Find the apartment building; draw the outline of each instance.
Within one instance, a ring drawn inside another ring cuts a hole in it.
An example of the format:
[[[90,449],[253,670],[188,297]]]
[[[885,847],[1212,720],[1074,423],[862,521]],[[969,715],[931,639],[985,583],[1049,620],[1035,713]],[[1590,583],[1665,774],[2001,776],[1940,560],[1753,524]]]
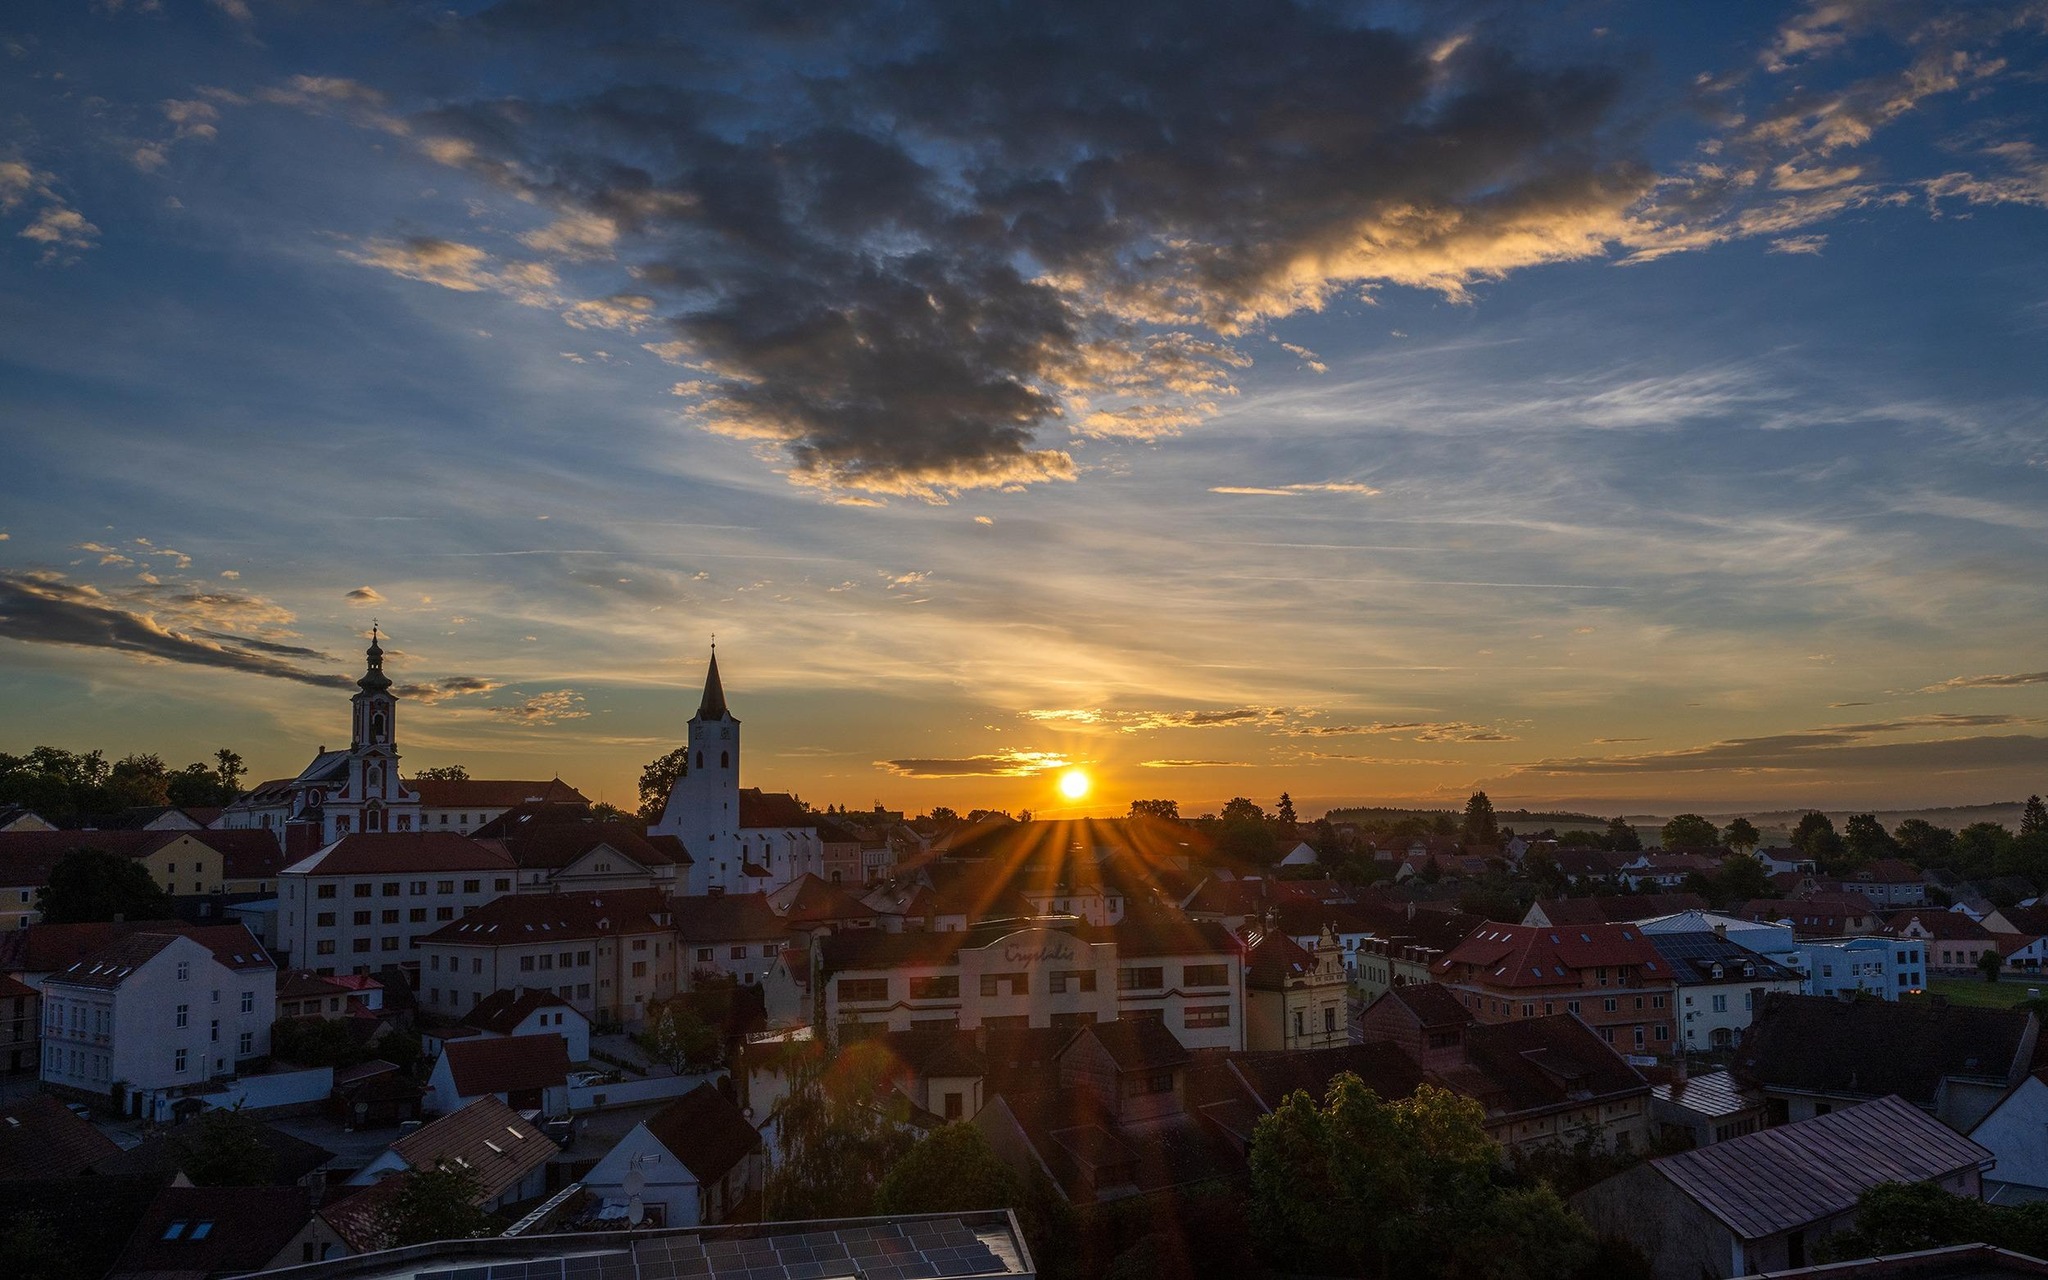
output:
[[[389,965],[418,969],[420,940],[497,897],[514,892],[516,864],[504,850],[451,832],[350,834],[284,869],[280,876],[278,937],[293,966],[321,975],[370,973]]]
[[[1554,927],[1488,923],[1476,930],[1431,967],[1436,980],[1447,986],[1483,1024],[1569,1013],[1579,1017],[1620,1053],[1668,1055],[1673,1049],[1675,990],[1671,965],[1633,924],[1590,924]]]
[[[419,991],[424,1010],[462,1018],[496,991],[518,988],[551,992],[593,1023],[639,1026],[649,1005],[678,991],[678,946],[668,896],[657,889],[632,889],[604,894],[506,895],[424,936]]]

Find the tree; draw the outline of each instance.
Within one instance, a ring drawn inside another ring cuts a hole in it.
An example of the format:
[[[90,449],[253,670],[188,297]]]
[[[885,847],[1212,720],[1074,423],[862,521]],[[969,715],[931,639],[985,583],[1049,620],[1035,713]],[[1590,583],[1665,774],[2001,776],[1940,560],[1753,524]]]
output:
[[[1827,814],[1816,811],[1808,811],[1800,819],[1791,836],[1791,845],[1804,857],[1819,863],[1838,863],[1845,847]]]
[[[234,1109],[217,1109],[206,1112],[194,1123],[186,1127],[172,1140],[179,1156],[179,1167],[196,1186],[269,1186],[276,1171],[276,1154],[265,1138],[264,1125],[241,1112],[239,1106]]]
[[[1606,843],[1608,848],[1615,851],[1628,852],[1640,851],[1642,847],[1640,836],[1633,827],[1622,817],[1618,816],[1610,820],[1606,834]]]
[[[77,1244],[51,1223],[47,1217],[32,1209],[21,1209],[0,1220],[0,1258],[6,1258],[9,1276],[19,1280],[90,1280],[87,1267],[81,1259]]]
[[[1297,824],[1298,820],[1293,802],[1289,793],[1284,792],[1280,795],[1277,805],[1275,815],[1276,821],[1287,826],[1291,827]]]
[[[183,807],[204,807],[224,804],[233,799],[232,793],[225,793],[215,770],[202,763],[195,762],[168,777],[165,785],[168,803]]]
[[[114,764],[106,783],[109,807],[120,808],[160,806],[168,803],[169,768],[160,757],[154,754],[131,754]]]
[[[1720,867],[1709,880],[1707,895],[1718,905],[1733,907],[1755,899],[1775,896],[1768,874],[1760,861],[1748,854],[1731,854],[1723,859]]]
[[[215,774],[230,801],[238,794],[240,781],[246,773],[245,763],[239,753],[229,748],[221,748],[215,752]]]
[[[416,780],[439,781],[468,781],[470,776],[465,766],[458,763],[419,770],[414,776]]]
[[[2021,838],[2034,837],[2048,837],[2048,806],[2039,794],[2029,795],[2024,807],[2018,833]]]
[[[1894,840],[1906,858],[1922,868],[1943,866],[1951,859],[1955,838],[1954,832],[1919,818],[1910,818],[1901,822],[1893,831]]]
[[[2003,966],[2002,956],[1995,947],[1987,949],[1980,955],[1977,966],[1986,983],[1995,983],[1999,980]]]
[[[1500,830],[1493,804],[1483,790],[1472,794],[1468,799],[1459,833],[1461,842],[1468,846],[1475,845],[1495,846],[1500,842]]]
[[[1261,866],[1271,864],[1276,853],[1277,843],[1272,826],[1263,810],[1255,802],[1243,797],[1234,797],[1223,807],[1216,843],[1217,852]]]
[[[1023,1180],[997,1156],[979,1130],[970,1124],[957,1122],[940,1127],[918,1141],[893,1164],[877,1189],[873,1213],[890,1216],[920,1213],[958,1212],[1018,1207],[1023,1198]]]
[[[889,1084],[896,1060],[885,1047],[870,1041],[853,1041],[835,1055],[823,1041],[813,1041],[791,1066],[791,1089],[775,1110],[779,1151],[763,1192],[769,1221],[861,1216],[870,1212],[875,1187],[911,1146],[908,1099]]]
[[[1978,1199],[1951,1194],[1934,1183],[1884,1183],[1859,1195],[1854,1229],[1819,1241],[1817,1261],[1828,1261],[1910,1253],[1976,1241],[2037,1257],[2048,1249],[2048,1204],[1992,1205]]]
[[[1179,821],[1180,817],[1177,801],[1169,799],[1153,799],[1149,800],[1131,800],[1128,816],[1133,818],[1145,816],[1168,821]]]
[[[122,920],[159,920],[172,916],[172,904],[168,895],[156,884],[146,866],[135,859],[95,849],[83,848],[67,851],[52,868],[48,883],[37,892],[37,907],[46,923],[74,923]]]
[[[652,824],[660,819],[676,782],[687,773],[688,747],[680,747],[644,765],[638,784],[639,814],[643,821]]]
[[[1299,1090],[1256,1125],[1251,1149],[1252,1209],[1255,1236],[1267,1261],[1277,1269],[1350,1275],[1484,1276],[1534,1280],[1571,1275],[1593,1257],[1592,1232],[1550,1194],[1511,1191],[1497,1183],[1500,1149],[1485,1135],[1483,1110],[1477,1102],[1427,1084],[1402,1101],[1384,1102],[1351,1073],[1338,1075],[1320,1104]],[[1514,1232],[1528,1233],[1536,1248],[1500,1247]]]
[[[381,1207],[376,1220],[387,1247],[395,1248],[438,1241],[477,1238],[496,1234],[497,1223],[477,1205],[482,1191],[476,1173],[461,1165],[445,1164],[433,1169],[414,1169],[404,1173],[398,1191]]]
[[[927,814],[923,815],[923,820],[938,823],[956,823],[960,821],[958,813],[949,806],[935,806]]]
[[[1980,822],[1967,825],[1957,833],[1954,848],[1954,868],[1969,879],[2007,873],[2013,861],[2014,836],[2002,825],[1991,822]]]
[[[1843,844],[1848,857],[1854,864],[1894,856],[1898,851],[1897,844],[1872,813],[1851,815],[1845,823]]]
[[[634,1038],[651,1054],[678,1073],[692,1068],[716,1065],[721,1060],[723,1044],[720,1030],[705,1019],[685,995],[650,1005],[642,1032]]]
[[[1711,847],[1719,844],[1719,832],[1712,822],[1700,815],[1687,813],[1676,816],[1665,823],[1660,832],[1661,846],[1666,849]]]
[[[1728,848],[1746,853],[1754,850],[1761,842],[1760,833],[1746,817],[1737,817],[1721,832],[1721,842]]]

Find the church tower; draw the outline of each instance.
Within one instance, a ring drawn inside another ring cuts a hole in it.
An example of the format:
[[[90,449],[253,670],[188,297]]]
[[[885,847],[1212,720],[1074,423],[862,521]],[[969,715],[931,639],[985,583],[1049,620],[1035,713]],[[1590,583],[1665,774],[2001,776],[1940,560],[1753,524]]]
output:
[[[396,695],[384,670],[380,631],[373,627],[373,641],[366,651],[366,673],[357,681],[359,691],[352,696],[352,733],[345,779],[326,805],[330,839],[353,832],[375,833],[416,830],[420,803],[416,794],[409,791],[399,778],[396,742]]]
[[[686,772],[674,785],[661,819],[649,829],[649,835],[671,835],[680,839],[693,861],[689,874],[689,893],[700,894],[738,886],[744,854],[740,843],[739,780],[740,724],[726,705],[714,645],[699,707],[688,723]]]

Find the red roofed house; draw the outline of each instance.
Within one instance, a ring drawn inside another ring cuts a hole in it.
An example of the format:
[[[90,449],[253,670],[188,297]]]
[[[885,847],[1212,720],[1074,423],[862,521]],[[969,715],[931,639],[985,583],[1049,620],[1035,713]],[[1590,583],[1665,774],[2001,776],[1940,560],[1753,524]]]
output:
[[[591,1022],[638,1026],[648,1005],[676,994],[678,969],[675,921],[667,895],[657,889],[634,889],[602,893],[506,895],[425,936],[418,956],[423,962],[419,991],[424,1010],[461,1018],[492,993],[521,986],[551,991]]]
[[[1249,1051],[1324,1048],[1350,1043],[1348,988],[1342,945],[1328,927],[1324,928],[1313,951],[1307,950],[1277,928],[1248,927],[1242,933],[1247,949],[1245,1048]]]
[[[543,1034],[557,1035],[563,1039],[569,1060],[574,1064],[589,1061],[589,1020],[567,1001],[547,991],[522,988],[495,992],[471,1008],[464,1018],[464,1024],[488,1037],[504,1038]]]
[[[349,1179],[349,1185],[370,1188],[322,1210],[322,1214],[356,1249],[389,1247],[374,1232],[375,1212],[393,1176],[415,1169],[427,1170],[448,1166],[467,1170],[477,1178],[476,1206],[489,1213],[538,1196],[546,1189],[548,1160],[560,1150],[556,1144],[496,1097],[482,1097],[453,1113],[445,1115],[400,1138]]]
[[[504,849],[454,833],[408,833],[349,834],[287,867],[280,875],[278,938],[294,965],[321,974],[367,974],[393,964],[415,970],[420,964],[419,943],[427,935],[514,888],[515,865]]]
[[[243,1061],[268,1056],[276,1005],[276,966],[247,930],[236,925],[189,929],[184,932],[132,932],[118,938],[44,980],[43,1082],[52,1089],[108,1100],[128,1114],[169,1119],[178,1100],[202,1091],[216,1078],[234,1073]]]
[[[1886,935],[1921,941],[1925,944],[1928,969],[1953,973],[1974,971],[1985,952],[1998,952],[1998,936],[1965,914],[1931,907],[1897,912],[1891,917],[1885,929]]]
[[[1883,931],[1885,923],[1870,900],[1859,893],[1816,892],[1806,896],[1786,899],[1756,899],[1746,904],[1736,913],[1744,919],[1768,923],[1788,921],[1798,939],[1873,935]]]
[[[729,1220],[735,1208],[760,1189],[763,1172],[761,1136],[733,1102],[711,1084],[702,1084],[629,1131],[581,1180],[587,1192],[614,1213],[638,1201],[649,1225],[673,1228],[710,1225]]]
[[[1476,930],[1432,967],[1436,980],[1450,988],[1482,1024],[1569,1013],[1579,1016],[1620,1053],[1663,1054],[1672,1051],[1675,989],[1670,968],[1647,938],[1632,924],[1594,924],[1554,927],[1489,923]]]
[[[493,1097],[518,1110],[538,1109],[551,1116],[567,1110],[567,1077],[570,1067],[566,1039],[552,1032],[502,1038],[483,1036],[449,1042],[429,1077],[425,1106],[428,1111],[450,1115],[480,1098]]]

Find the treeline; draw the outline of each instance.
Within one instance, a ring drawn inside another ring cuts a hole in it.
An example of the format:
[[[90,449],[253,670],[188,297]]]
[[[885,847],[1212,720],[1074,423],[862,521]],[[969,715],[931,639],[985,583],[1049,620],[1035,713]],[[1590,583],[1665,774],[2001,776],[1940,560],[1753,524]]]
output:
[[[79,753],[38,745],[23,756],[0,752],[0,807],[17,804],[60,826],[94,815],[110,814],[134,807],[173,805],[206,807],[225,805],[237,797],[246,769],[241,755],[223,747],[210,759],[175,769],[155,753],[130,754],[110,763],[102,751]]]

